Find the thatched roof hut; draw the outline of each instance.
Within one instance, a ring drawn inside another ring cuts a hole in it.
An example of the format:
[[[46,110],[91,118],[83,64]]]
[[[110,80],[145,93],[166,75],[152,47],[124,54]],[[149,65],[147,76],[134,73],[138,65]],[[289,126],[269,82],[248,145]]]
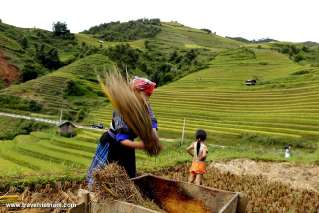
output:
[[[61,136],[68,137],[74,137],[76,134],[76,126],[70,121],[65,121],[61,122],[58,126],[59,130],[58,128],[58,132]]]

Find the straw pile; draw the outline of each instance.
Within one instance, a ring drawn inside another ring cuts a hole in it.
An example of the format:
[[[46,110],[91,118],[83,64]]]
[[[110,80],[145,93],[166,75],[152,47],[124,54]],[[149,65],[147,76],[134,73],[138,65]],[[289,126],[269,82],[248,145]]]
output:
[[[159,211],[162,210],[150,200],[144,199],[142,195],[138,189],[134,184],[134,182],[130,180],[124,168],[114,163],[112,163],[107,165],[104,169],[96,170],[94,173],[94,180],[93,189],[97,198],[102,201],[110,199],[113,200],[120,200],[144,206],[144,207]]]
[[[243,192],[247,195],[248,203],[246,212],[270,212],[268,213],[277,212],[291,212],[302,213],[306,212],[317,213],[319,212],[319,193],[313,190],[292,187],[290,184],[286,184],[278,181],[271,181],[260,175],[237,175],[233,173],[221,170],[215,167],[208,167],[203,181],[203,185],[215,188],[231,191]],[[181,165],[173,168],[168,168],[157,171],[155,174],[178,180],[187,181],[189,165]]]
[[[152,129],[152,124],[151,119],[149,113],[147,99],[144,94],[138,91],[134,90],[130,84],[124,79],[119,72],[115,70],[111,72],[106,73],[104,83],[100,81],[103,90],[108,97],[111,102],[113,107],[122,115],[124,120],[130,129],[132,129],[135,134],[138,135],[143,142],[146,150],[149,155],[155,155],[159,154],[161,148],[157,137]]]

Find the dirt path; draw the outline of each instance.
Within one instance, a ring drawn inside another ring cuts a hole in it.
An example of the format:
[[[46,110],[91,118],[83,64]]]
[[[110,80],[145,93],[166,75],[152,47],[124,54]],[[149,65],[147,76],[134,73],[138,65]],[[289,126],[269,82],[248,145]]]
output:
[[[5,85],[5,86],[9,86],[12,82],[18,80],[20,77],[20,73],[19,69],[15,66],[9,63],[3,52],[0,49],[0,80],[4,81]]]
[[[319,166],[301,166],[293,165],[289,163],[259,162],[251,160],[243,159],[238,159],[225,162],[213,162],[208,166],[217,168],[222,171],[228,171],[235,174],[240,175],[261,175],[265,177],[271,181],[279,181],[285,183],[291,184],[293,187],[311,189],[315,191],[319,192]]]

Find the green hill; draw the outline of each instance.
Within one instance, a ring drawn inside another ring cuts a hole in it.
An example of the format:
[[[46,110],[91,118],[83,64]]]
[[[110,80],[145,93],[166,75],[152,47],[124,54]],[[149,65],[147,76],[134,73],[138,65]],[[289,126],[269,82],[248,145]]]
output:
[[[135,37],[126,38],[120,37],[109,42],[106,37],[100,35],[106,32],[109,36],[113,31],[124,30],[117,23],[116,27],[106,28],[102,24],[102,31],[89,31],[75,35],[74,46],[69,46],[67,41],[49,36],[50,32],[39,31],[48,35],[49,42],[45,44],[58,50],[60,58],[73,58],[57,70],[47,70],[35,79],[0,89],[0,111],[13,112],[57,119],[62,108],[66,119],[72,119],[85,125],[100,122],[106,125],[110,122],[112,111],[97,82],[96,74],[112,68],[115,64],[124,70],[128,68],[128,74],[146,76],[157,82],[159,86],[151,99],[153,109],[158,119],[160,135],[165,146],[163,153],[159,157],[151,159],[141,152],[137,153],[139,168],[147,169],[174,164],[188,159],[184,149],[193,139],[195,129],[202,128],[208,131],[209,160],[243,157],[283,161],[282,147],[289,143],[293,144],[294,153],[291,161],[306,163],[318,162],[319,150],[319,88],[318,45],[314,43],[289,43],[285,42],[247,43],[221,37],[206,30],[193,29],[174,22],[159,24],[160,30],[153,34],[145,36],[144,31],[149,28],[142,27],[144,33],[134,30],[130,31]],[[34,130],[48,127],[6,119],[0,117],[1,138],[11,139],[0,141],[0,170],[5,171],[0,178],[7,179],[22,179],[41,175],[45,179],[50,176],[70,176],[67,178],[83,178],[96,146],[96,141],[101,133],[80,130],[75,138],[69,139],[57,136],[53,128],[36,132]],[[9,62],[22,69],[24,61],[32,60],[37,66],[44,67],[35,57],[35,49],[24,50],[10,29],[26,35],[31,42],[39,42],[39,37],[32,39],[34,32],[29,29],[20,29],[5,25],[8,29],[0,32],[0,48],[9,57]],[[179,144],[182,133],[184,118],[186,122],[184,144]],[[245,86],[245,80],[254,79],[258,82],[255,86]],[[12,122],[11,128],[6,127],[8,122]]]
[[[288,138],[301,141],[306,140],[318,140],[319,132],[317,126],[319,113],[318,109],[319,101],[318,90],[319,68],[298,65],[290,60],[284,55],[272,50],[239,48],[220,52],[216,58],[210,62],[209,68],[189,75],[168,85],[158,88],[151,100],[159,121],[159,126],[162,137],[180,137],[184,117],[186,121],[186,133],[190,137],[197,128],[204,128],[210,133],[212,141],[222,138],[235,136],[237,141],[246,136],[263,135],[279,141],[283,138]],[[89,120],[110,120],[111,109],[102,107],[99,111],[90,114]],[[257,85],[249,87],[243,83],[248,79],[257,79]],[[305,74],[301,74],[306,70]]]
[[[42,70],[43,66],[36,57],[35,47],[44,45],[48,48],[56,48],[59,53],[59,58],[69,55],[74,62],[55,71],[43,71],[42,75],[32,80],[0,90],[0,95],[6,100],[2,102],[2,110],[11,111],[22,110],[57,115],[61,108],[66,109],[67,119],[76,118],[79,113],[85,114],[97,103],[101,94],[96,78],[96,70],[108,69],[109,65],[114,64],[123,69],[128,68],[129,74],[147,76],[161,85],[179,78],[189,73],[203,68],[219,51],[233,47],[238,47],[241,43],[215,35],[202,30],[197,30],[175,23],[163,23],[155,26],[161,30],[154,35],[127,41],[101,41],[99,37],[99,31],[90,30],[80,34],[76,34],[74,40],[55,37],[52,32],[35,29],[23,29],[4,24],[0,25],[4,28],[1,33],[4,37],[2,48],[8,55],[11,51],[14,56],[10,59],[11,63],[21,67],[28,66],[15,62],[11,59],[23,60],[27,57]],[[40,105],[42,109],[32,110],[31,103],[23,104],[26,99],[35,101]],[[28,47],[24,49],[18,41],[20,37],[26,38],[28,42]],[[115,23],[116,27],[111,27],[111,31],[121,30],[126,23]],[[23,99],[7,102],[8,98],[13,96]],[[69,89],[77,90],[76,94],[69,94],[68,87],[74,87]],[[98,28],[104,29],[104,25]],[[135,27],[139,30],[139,24]],[[149,28],[141,28],[145,31]]]
[[[105,98],[99,87],[97,80],[97,74],[111,66],[111,62],[104,56],[99,54],[86,57],[49,74],[22,84],[14,85],[0,91],[0,97],[12,96],[21,98],[21,101],[26,100],[33,100],[41,105],[40,113],[53,114],[57,116],[60,110],[63,109],[65,113],[65,119],[76,119],[79,114],[87,111],[91,107],[105,103]],[[8,111],[8,109],[1,108],[2,111]]]
[[[46,74],[77,59],[78,55],[83,51],[83,48],[79,46],[76,40],[72,38],[62,38],[58,36],[55,36],[53,32],[48,31],[35,28],[21,28],[10,25],[4,23],[0,23],[0,52],[4,55],[7,62],[18,68],[19,76],[15,79],[10,79],[7,85],[26,81]],[[6,76],[4,76],[3,72],[0,72],[0,80],[4,80]]]

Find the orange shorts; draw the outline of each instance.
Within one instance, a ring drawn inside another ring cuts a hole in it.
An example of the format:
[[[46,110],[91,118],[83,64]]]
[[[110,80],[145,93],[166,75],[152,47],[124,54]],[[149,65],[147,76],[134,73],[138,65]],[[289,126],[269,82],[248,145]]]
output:
[[[190,167],[190,172],[194,174],[205,174],[206,172],[206,163],[202,161],[198,161],[196,162],[192,162],[191,169]]]

